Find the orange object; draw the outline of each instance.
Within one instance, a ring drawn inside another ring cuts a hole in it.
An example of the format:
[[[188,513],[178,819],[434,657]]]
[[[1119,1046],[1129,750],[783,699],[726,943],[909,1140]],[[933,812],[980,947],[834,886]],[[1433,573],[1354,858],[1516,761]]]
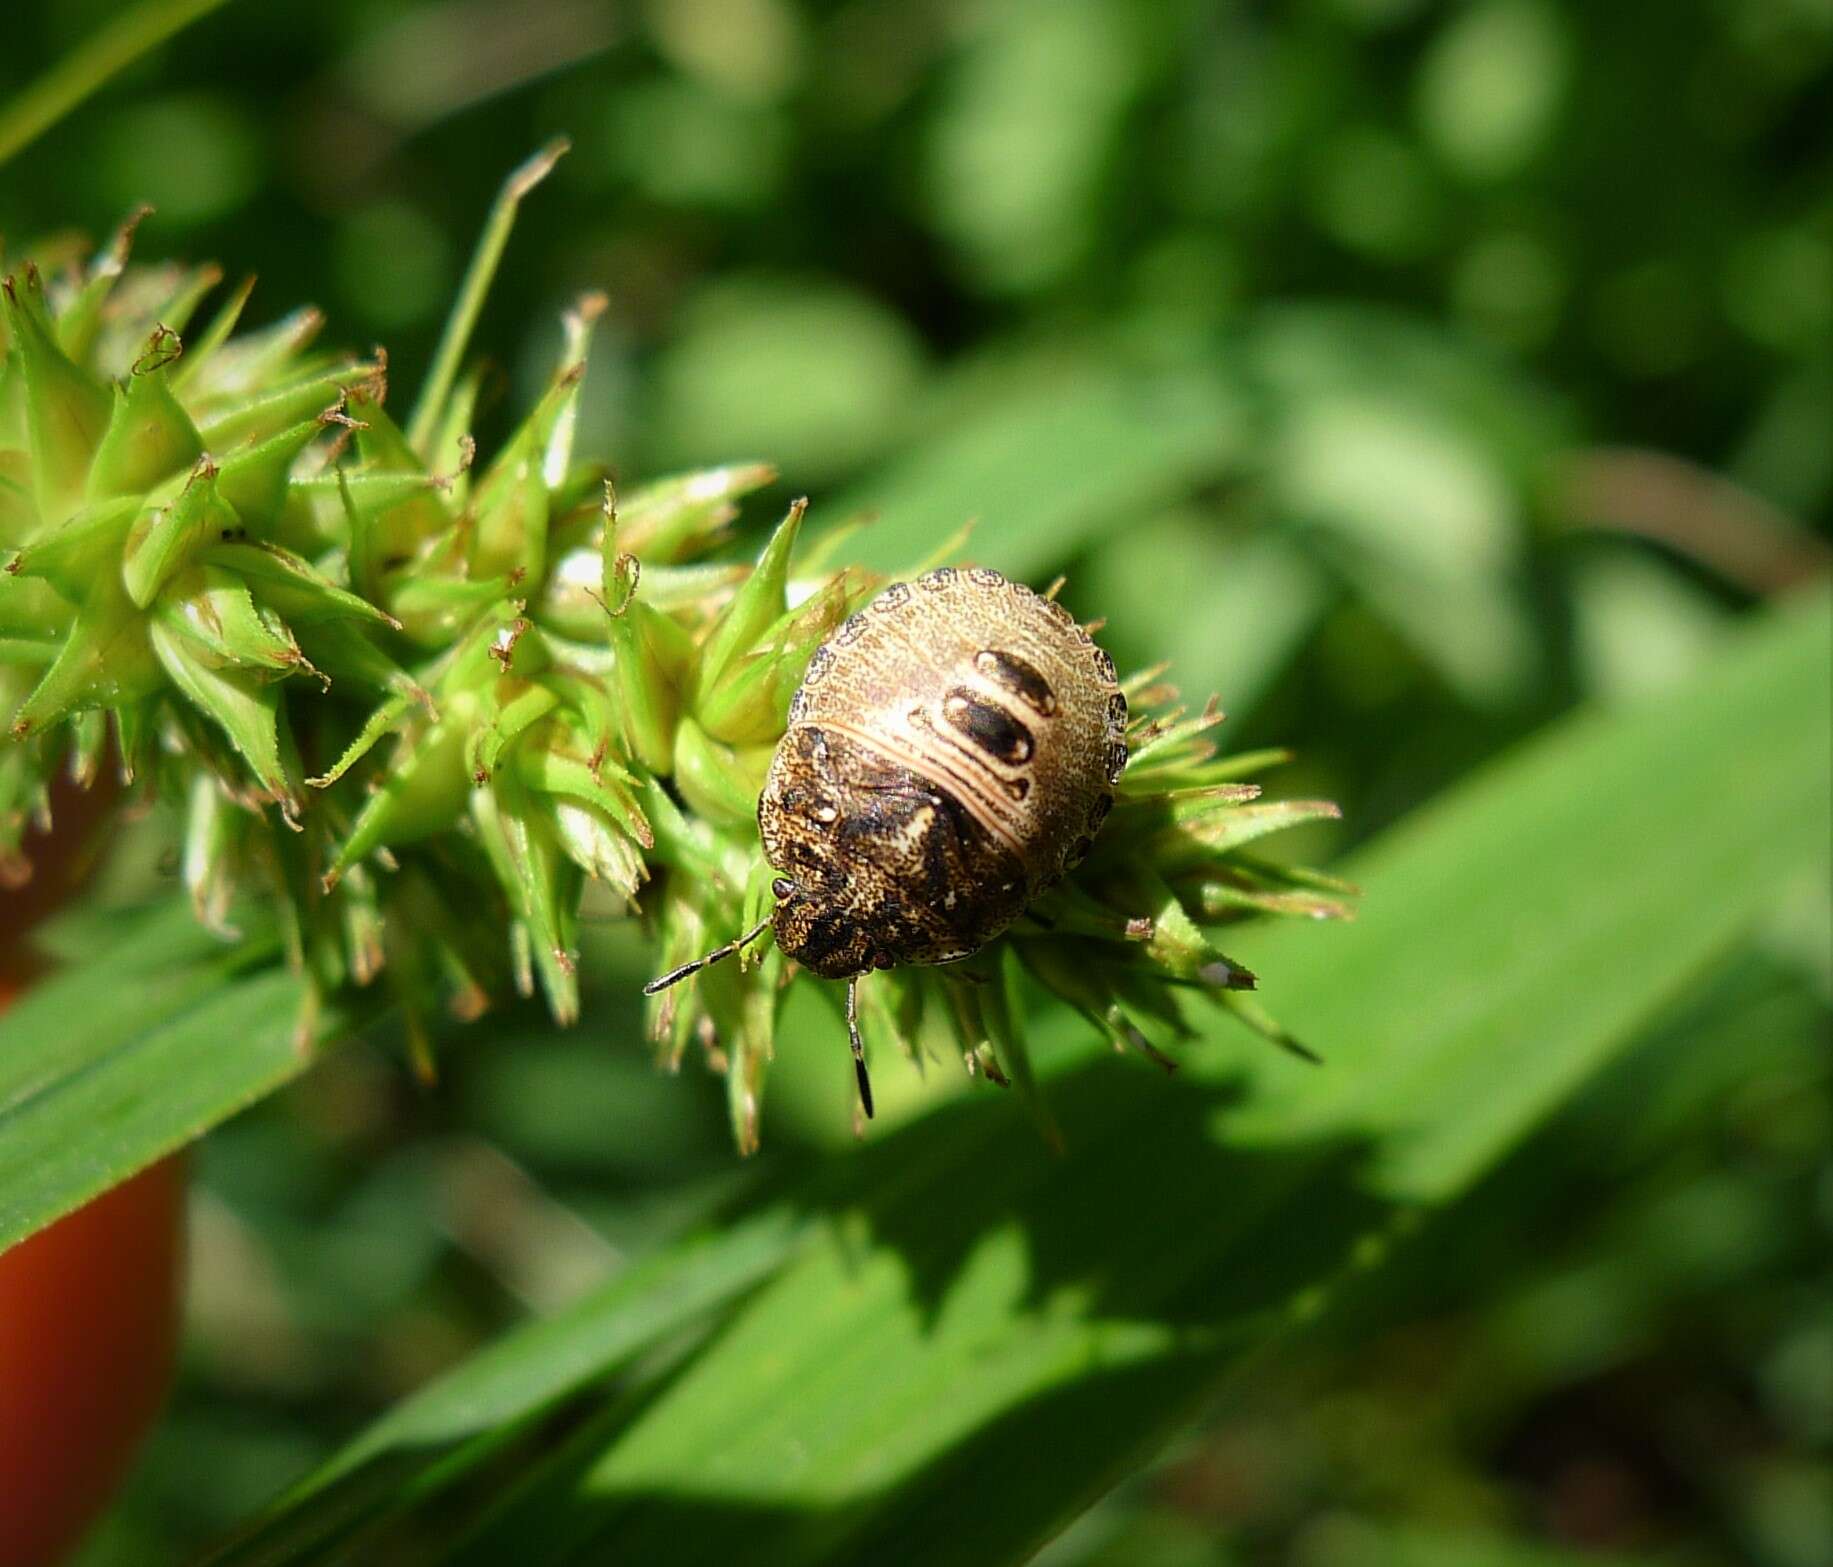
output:
[[[108,1503],[163,1402],[171,1377],[178,1339],[184,1182],[181,1158],[153,1166],[0,1256],[0,1561],[11,1567],[45,1567],[64,1558]]]
[[[0,1255],[0,1563],[8,1567],[47,1567],[66,1558],[110,1501],[164,1400],[172,1375],[179,1333],[185,1174],[182,1156],[155,1165]],[[89,828],[99,801],[64,802],[52,840],[36,842],[34,884],[0,898],[0,1012],[31,973],[23,930],[70,891],[76,878],[69,848]]]

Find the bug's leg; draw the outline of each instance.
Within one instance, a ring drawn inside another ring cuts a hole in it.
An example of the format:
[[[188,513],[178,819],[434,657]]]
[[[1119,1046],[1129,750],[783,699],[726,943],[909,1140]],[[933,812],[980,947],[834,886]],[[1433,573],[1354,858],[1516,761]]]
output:
[[[857,1017],[857,991],[859,976],[855,975],[847,981],[846,1020],[855,1067],[860,1102],[866,1118],[871,1119],[874,1113],[873,1097]]]
[[[769,926],[772,916],[768,915],[755,926],[736,939],[645,984],[642,991],[646,995],[653,995],[688,977],[703,968],[731,956],[760,935]]]

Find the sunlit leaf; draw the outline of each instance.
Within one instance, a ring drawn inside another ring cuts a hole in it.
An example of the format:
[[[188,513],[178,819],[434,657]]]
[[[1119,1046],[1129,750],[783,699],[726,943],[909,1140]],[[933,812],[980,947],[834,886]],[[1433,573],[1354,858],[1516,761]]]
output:
[[[256,928],[232,947],[196,926],[184,904],[169,904],[41,986],[0,1019],[0,1250],[171,1152],[313,1065],[317,1041],[334,1037],[345,1021],[332,1013],[310,1020],[304,982],[273,966],[274,938]]]
[[[1646,1019],[1752,922],[1801,860],[1824,847],[1829,767],[1824,598],[1761,624],[1675,699],[1618,714],[1578,716],[1391,833],[1351,868],[1372,894],[1370,915],[1323,940],[1282,925],[1243,932],[1237,945],[1258,973],[1278,976],[1289,1022],[1328,1057],[1321,1070],[1278,1056],[1219,1023],[1174,1079],[1113,1057],[1067,1025],[1050,1029],[1043,1088],[1068,1152],[1051,1154],[1013,1103],[956,1102],[753,1206],[751,1223],[813,1218],[809,1239],[640,1399],[591,1404],[559,1445],[531,1444],[508,1466],[484,1464],[501,1446],[427,1448],[384,1425],[294,1494],[262,1535],[276,1548],[227,1552],[222,1561],[328,1561],[309,1525],[317,1506],[368,1473],[410,1474],[427,1503],[460,1483],[477,1522],[452,1560],[558,1562],[612,1549],[635,1558],[784,1563],[919,1559],[941,1538],[952,1562],[1010,1562],[1032,1550],[1206,1400],[1248,1352],[1317,1318],[1337,1286],[1374,1268],[1637,1035]],[[604,1327],[614,1308],[583,1303],[577,1314],[514,1335],[422,1396],[454,1409],[485,1387],[499,1436],[620,1363],[624,1343]],[[588,1342],[602,1332],[618,1347],[596,1358]],[[338,1549],[388,1537],[339,1533]]]

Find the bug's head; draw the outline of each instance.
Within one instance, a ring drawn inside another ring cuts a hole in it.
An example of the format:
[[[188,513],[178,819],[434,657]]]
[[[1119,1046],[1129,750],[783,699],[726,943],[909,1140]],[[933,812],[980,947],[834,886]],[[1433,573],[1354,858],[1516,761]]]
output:
[[[772,892],[777,901],[771,919],[774,937],[780,950],[811,973],[829,979],[848,978],[880,965],[874,959],[881,947],[851,908],[787,877],[778,876],[772,883]]]

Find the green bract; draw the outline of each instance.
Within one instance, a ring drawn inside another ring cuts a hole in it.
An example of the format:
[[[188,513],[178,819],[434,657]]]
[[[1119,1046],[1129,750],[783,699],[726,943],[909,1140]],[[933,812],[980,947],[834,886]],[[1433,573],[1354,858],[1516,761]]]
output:
[[[757,463],[695,472],[613,494],[606,465],[573,452],[574,407],[599,299],[580,302],[547,390],[499,450],[480,461],[469,430],[479,376],[456,371],[516,203],[558,155],[552,148],[510,177],[413,417],[391,413],[386,362],[315,350],[316,312],[238,335],[247,286],[193,330],[216,270],[129,266],[130,226],[88,267],[13,272],[0,299],[0,701],[12,739],[0,753],[0,878],[23,878],[22,836],[60,766],[87,783],[112,749],[126,782],[184,803],[183,872],[201,920],[228,934],[243,896],[272,899],[308,996],[302,1040],[327,1000],[374,986],[400,1006],[423,1063],[435,1012],[471,1015],[513,987],[541,991],[560,1020],[578,1015],[577,930],[587,888],[653,927],[666,969],[751,926],[770,903],[754,818],[757,792],[811,653],[883,580],[800,547],[805,503],[794,503],[752,567],[719,560],[742,497],[775,477]],[[1255,856],[1254,839],[1335,808],[1321,801],[1264,803],[1244,777],[1278,756],[1217,757],[1207,735],[1219,714],[1152,713],[1172,696],[1152,670],[1126,683],[1138,712],[1118,804],[1087,863],[994,945],[961,966],[876,975],[863,991],[865,1033],[880,1047],[959,1050],[971,1071],[1029,1084],[1020,1020],[1027,983],[1056,992],[1119,1045],[1159,1056],[1180,1034],[1179,993],[1217,997],[1274,1038],[1284,1038],[1245,998],[1254,980],[1212,945],[1216,927],[1254,912],[1342,915],[1349,888]],[[671,1066],[695,1043],[727,1072],[736,1137],[751,1149],[787,964],[770,948],[653,999],[649,1028]]]

